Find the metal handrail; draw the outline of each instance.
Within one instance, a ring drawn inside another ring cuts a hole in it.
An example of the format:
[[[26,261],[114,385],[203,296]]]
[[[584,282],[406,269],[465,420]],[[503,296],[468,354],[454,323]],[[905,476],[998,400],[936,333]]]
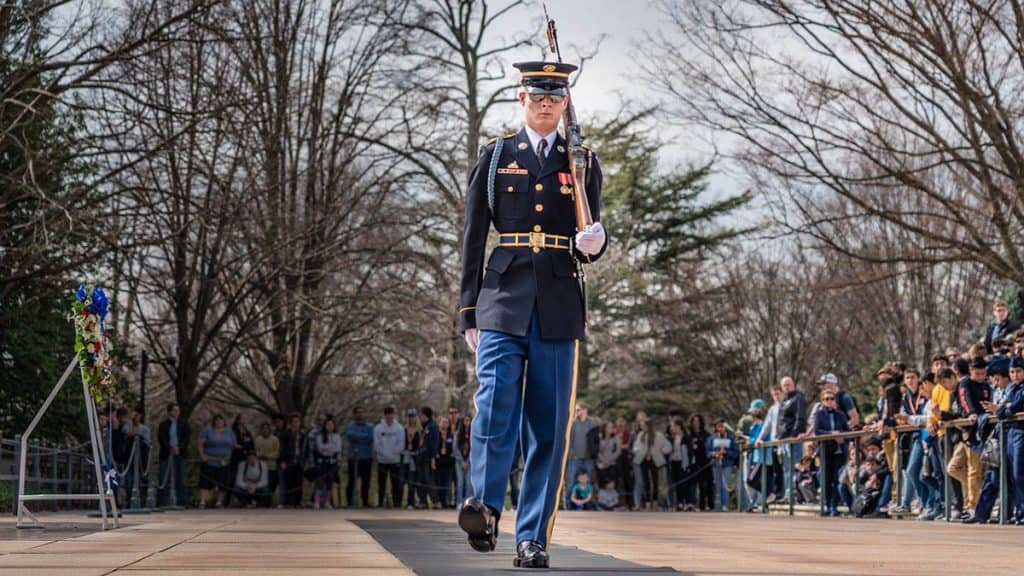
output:
[[[832,441],[857,438],[885,433],[891,431],[899,433],[914,432],[924,429],[925,425],[911,425],[886,426],[881,429],[863,429],[847,432],[824,435],[804,435],[783,439],[762,442],[759,446],[752,446],[743,439],[737,437],[737,441],[741,449],[755,449],[759,447],[768,448],[807,442]],[[938,428],[942,430],[973,425],[972,421],[968,418],[940,422]],[[988,421],[993,424],[1001,422],[1015,422],[1024,421],[1024,411],[1006,419],[1000,420],[993,418]]]

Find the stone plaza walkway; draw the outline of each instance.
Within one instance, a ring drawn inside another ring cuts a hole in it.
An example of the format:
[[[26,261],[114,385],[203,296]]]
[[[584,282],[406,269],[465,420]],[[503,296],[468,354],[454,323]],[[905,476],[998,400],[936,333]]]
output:
[[[97,521],[78,514],[42,514],[47,530],[15,530],[13,518],[0,522],[0,576],[227,576],[237,574],[249,576],[367,576],[510,573],[511,542],[506,532],[497,552],[485,555],[470,552],[454,524],[454,512],[269,510],[177,511],[122,518],[122,528],[105,532],[95,531]],[[1024,527],[964,526],[935,522],[769,517],[733,514],[594,513],[559,513],[552,562],[559,574],[662,574],[735,575],[990,574],[1018,573],[1024,561]],[[511,513],[501,526],[511,526]]]

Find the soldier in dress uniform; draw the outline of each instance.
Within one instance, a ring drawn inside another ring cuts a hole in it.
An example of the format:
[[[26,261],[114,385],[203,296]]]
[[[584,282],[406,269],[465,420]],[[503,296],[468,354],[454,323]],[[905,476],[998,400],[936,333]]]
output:
[[[549,545],[565,467],[578,376],[580,343],[585,336],[585,305],[580,283],[581,263],[593,262],[606,250],[606,234],[600,223],[601,172],[596,156],[590,150],[586,193],[595,223],[584,231],[576,231],[574,195],[583,192],[573,188],[565,141],[556,129],[567,104],[569,77],[577,66],[562,63],[530,62],[515,64],[522,76],[518,99],[526,117],[523,129],[484,145],[469,179],[463,249],[460,320],[468,346],[476,352],[479,387],[475,397],[477,412],[472,426],[471,471],[473,494],[462,506],[458,519],[473,548],[484,553],[494,549],[509,474],[519,436],[525,461],[516,520],[516,567],[547,567]],[[486,243],[492,223],[499,234],[497,244],[485,262]]]

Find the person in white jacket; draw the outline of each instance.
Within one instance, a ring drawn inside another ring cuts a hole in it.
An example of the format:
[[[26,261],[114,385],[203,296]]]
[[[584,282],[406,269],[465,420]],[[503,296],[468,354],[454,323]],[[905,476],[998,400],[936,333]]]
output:
[[[405,432],[403,426],[396,421],[394,406],[387,406],[384,410],[384,418],[374,427],[373,444],[374,454],[377,461],[378,469],[377,475],[378,483],[378,507],[383,507],[385,502],[385,489],[390,478],[391,496],[391,507],[400,507],[402,494],[401,463],[402,452],[405,448]]]
[[[651,420],[647,420],[642,431],[637,436],[633,445],[633,460],[635,465],[639,465],[641,469],[643,487],[642,506],[651,511],[658,498],[658,478],[661,470],[666,464],[666,456],[672,452],[672,446],[662,432],[655,430]]]
[[[259,459],[254,451],[249,451],[245,461],[238,466],[235,482],[235,491],[243,506],[251,507],[259,504],[268,505],[270,496],[267,489],[269,481],[267,465]]]

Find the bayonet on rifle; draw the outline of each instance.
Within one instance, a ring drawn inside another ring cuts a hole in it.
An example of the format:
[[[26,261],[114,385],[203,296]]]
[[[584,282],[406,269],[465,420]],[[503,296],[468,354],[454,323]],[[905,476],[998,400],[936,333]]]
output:
[[[568,98],[568,104],[562,118],[565,131],[565,136],[568,146],[568,159],[576,193],[574,197],[577,231],[587,231],[593,222],[585,187],[590,160],[590,152],[582,145],[584,138],[575,111],[573,98],[571,97],[569,85],[565,87]],[[547,36],[550,52],[556,55],[558,63],[562,62],[555,23],[548,15],[546,5],[542,4],[546,23]]]

